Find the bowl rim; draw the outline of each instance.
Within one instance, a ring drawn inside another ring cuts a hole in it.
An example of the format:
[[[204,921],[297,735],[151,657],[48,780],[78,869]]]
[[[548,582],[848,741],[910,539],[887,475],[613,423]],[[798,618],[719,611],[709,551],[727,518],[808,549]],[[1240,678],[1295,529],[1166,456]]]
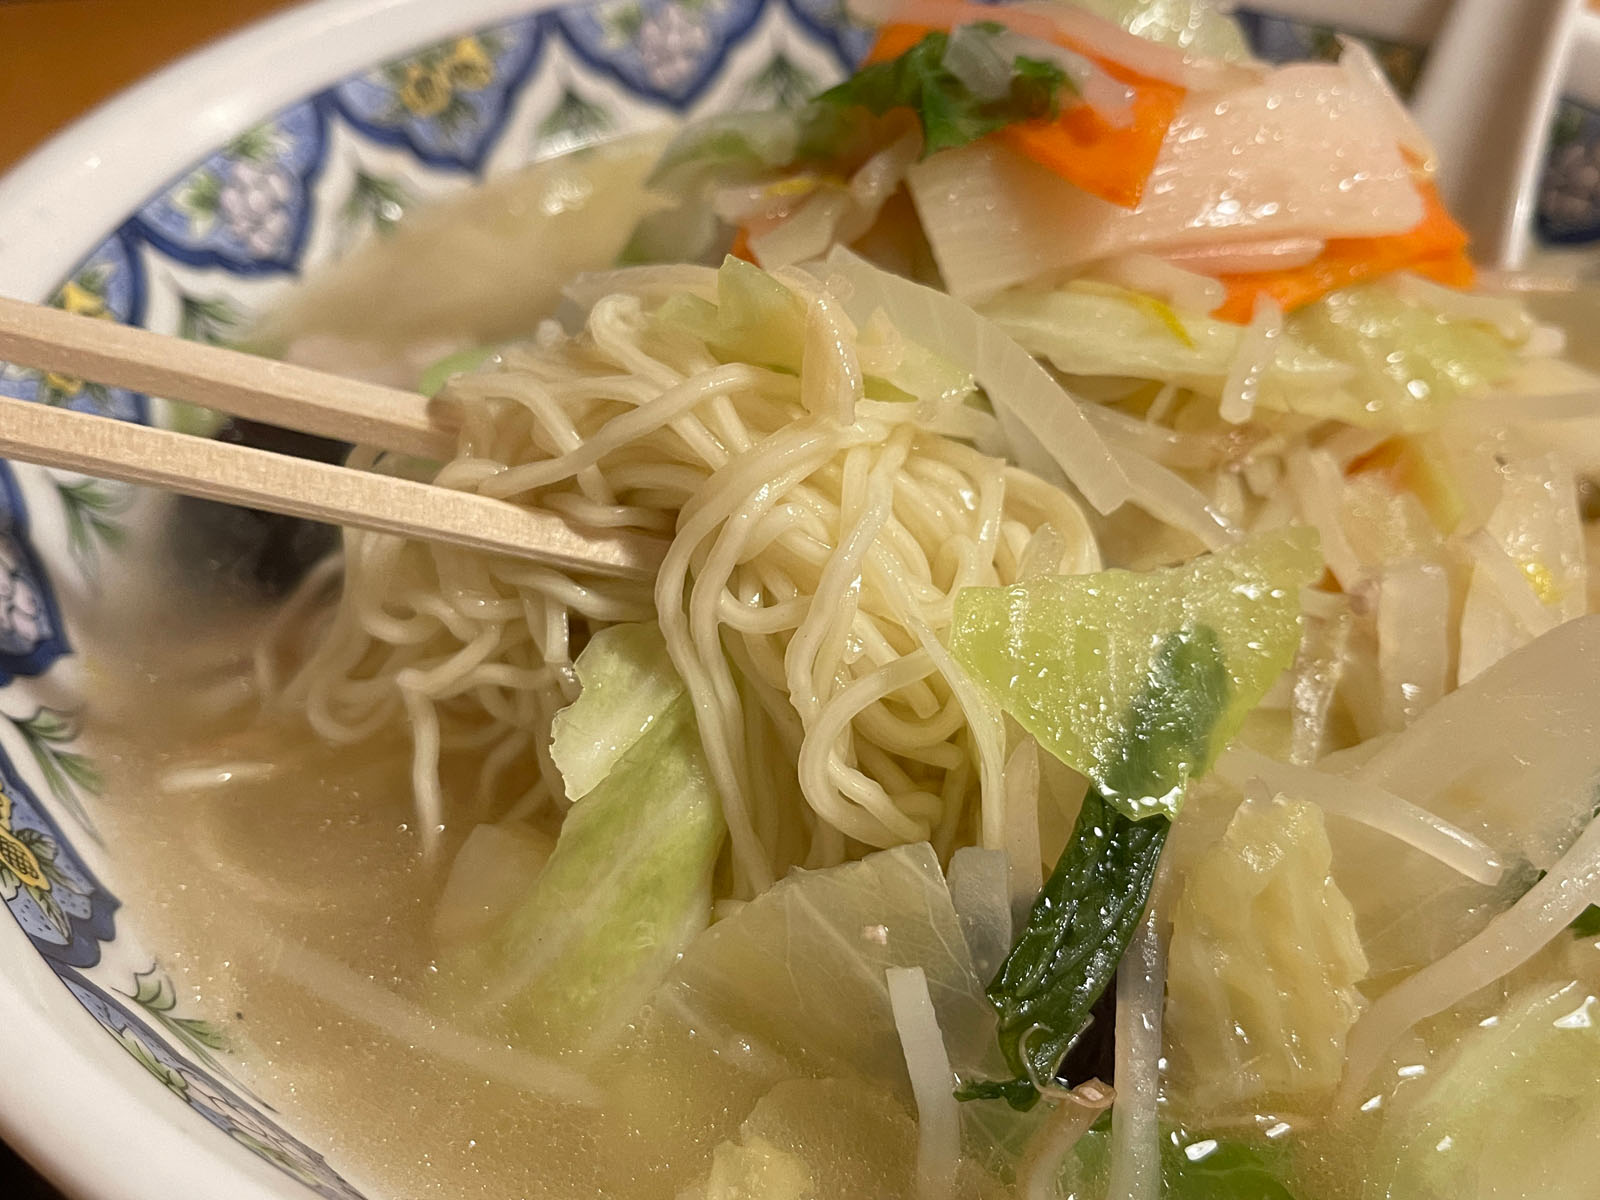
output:
[[[315,0],[261,20],[187,54],[117,94],[55,134],[0,178],[0,293],[42,301],[84,256],[148,198],[239,131],[353,74],[454,33],[561,6],[560,0]],[[217,1131],[188,1107],[161,1101],[165,1090],[107,1037],[101,1026],[78,1004],[16,924],[5,919],[0,930],[0,1078],[19,1084],[0,1089],[0,1136],[56,1187],[80,1200],[287,1200],[310,1193]]]

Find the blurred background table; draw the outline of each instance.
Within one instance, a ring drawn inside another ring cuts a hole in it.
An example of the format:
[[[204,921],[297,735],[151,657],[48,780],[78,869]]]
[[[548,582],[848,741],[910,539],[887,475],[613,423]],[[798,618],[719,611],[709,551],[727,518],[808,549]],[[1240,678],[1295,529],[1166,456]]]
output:
[[[290,7],[296,0],[0,0],[0,52],[5,62],[0,74],[0,173],[6,170],[28,151],[100,101],[189,50],[275,10]]]
[[[278,9],[290,7],[297,0],[0,0],[0,174],[81,114],[143,76],[204,43]],[[0,1196],[10,1200],[65,1200],[61,1196],[0,1143]]]

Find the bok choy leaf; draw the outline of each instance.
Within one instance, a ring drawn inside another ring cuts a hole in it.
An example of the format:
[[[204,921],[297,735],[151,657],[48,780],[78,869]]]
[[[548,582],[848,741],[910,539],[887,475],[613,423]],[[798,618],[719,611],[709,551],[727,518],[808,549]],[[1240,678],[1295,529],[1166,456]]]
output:
[[[1144,910],[1164,842],[1187,782],[1201,775],[1294,654],[1299,638],[1299,590],[1321,567],[1314,543],[1301,531],[1268,534],[1181,567],[1138,574],[1120,571],[1037,580],[1005,589],[969,589],[958,595],[950,649],[1013,719],[1091,783],[1070,841],[1036,901],[1020,936],[986,993],[999,1016],[999,1045],[1015,1077],[1002,1081],[968,1081],[957,1094],[966,1099],[999,1098],[1025,1110],[1054,1078],[1111,979]]]

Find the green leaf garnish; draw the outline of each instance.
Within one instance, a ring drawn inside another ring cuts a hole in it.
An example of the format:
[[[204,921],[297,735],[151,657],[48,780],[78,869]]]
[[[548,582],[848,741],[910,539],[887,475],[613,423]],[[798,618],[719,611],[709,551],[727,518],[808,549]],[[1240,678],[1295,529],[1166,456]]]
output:
[[[1089,788],[1070,841],[1031,910],[1024,929],[986,993],[999,1015],[999,1047],[1018,1077],[1006,1082],[966,1085],[957,1093],[962,1099],[1001,1098],[1017,1108],[1029,1108],[1039,1098],[1036,1084],[1053,1080],[1062,1059],[1084,1029],[1091,1009],[1111,980],[1142,915],[1171,822],[1164,814],[1133,821],[1111,805],[1096,787]],[[1162,644],[1145,690],[1135,701],[1127,726],[1130,737],[1115,780],[1119,787],[1140,794],[1169,790],[1179,765],[1199,761],[1227,704],[1230,688],[1220,640],[1210,628],[1199,626],[1173,632]]]
[[[1076,86],[1061,67],[1053,63],[1019,56],[1012,61],[1010,85],[1005,95],[990,100],[977,96],[943,64],[951,35],[931,32],[896,58],[869,65],[844,82],[818,95],[807,115],[801,150],[817,157],[831,150],[837,139],[840,113],[859,107],[880,116],[898,108],[915,112],[924,134],[923,156],[967,144],[1010,124],[1058,115],[1065,97],[1076,95]],[[965,37],[978,33],[993,36],[1006,32],[999,24],[984,21],[963,29]]]

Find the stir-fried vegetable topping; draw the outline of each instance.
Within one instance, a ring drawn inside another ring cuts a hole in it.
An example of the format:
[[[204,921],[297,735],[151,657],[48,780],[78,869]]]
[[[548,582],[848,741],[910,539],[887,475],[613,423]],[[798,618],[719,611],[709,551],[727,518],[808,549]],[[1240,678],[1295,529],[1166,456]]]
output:
[[[897,56],[868,64],[848,80],[818,95],[804,147],[814,152],[826,145],[823,122],[831,118],[847,128],[852,124],[851,108],[859,107],[879,116],[903,107],[916,115],[923,132],[923,155],[964,145],[1015,122],[1055,117],[1077,91],[1074,80],[1060,64],[1020,53],[1007,56],[1007,31],[999,23],[983,22],[960,27],[951,32],[930,31]],[[960,76],[951,67],[960,64],[962,54],[972,63],[985,64],[992,73],[987,87],[972,67]]]
[[[1035,581],[1002,591],[974,589],[960,596],[951,647],[958,659],[1042,745],[1089,777],[1090,786],[1069,842],[1029,915],[1025,928],[987,992],[1000,1017],[1000,1044],[1015,1078],[965,1083],[962,1098],[1004,1098],[1015,1107],[1029,1108],[1052,1081],[1113,974],[1143,913],[1164,843],[1187,782],[1201,774],[1292,655],[1298,636],[1299,590],[1319,565],[1312,541],[1300,533],[1268,536],[1177,569],[1137,577],[1123,572]],[[1138,577],[1137,598],[1126,584]]]

